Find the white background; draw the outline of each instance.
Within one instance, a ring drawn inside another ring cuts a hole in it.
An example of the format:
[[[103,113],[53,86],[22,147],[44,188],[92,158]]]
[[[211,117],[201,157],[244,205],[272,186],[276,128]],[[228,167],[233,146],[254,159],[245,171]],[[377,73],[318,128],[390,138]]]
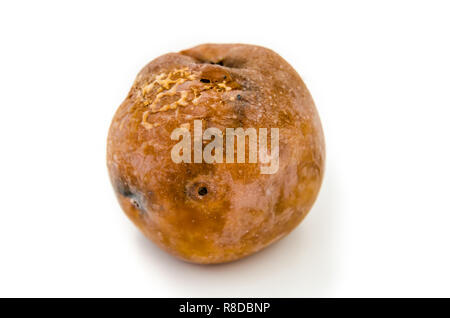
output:
[[[294,1],[162,1],[1,2],[0,7],[0,296],[86,296],[221,297],[342,296],[450,296],[450,152],[449,148],[450,124],[450,5],[444,1],[312,1],[305,3]],[[105,153],[107,131],[114,112],[125,97],[137,73],[147,62],[164,53],[177,51],[206,42],[237,42],[263,45],[276,51],[295,67],[309,87],[321,116],[327,143],[327,172],[320,196],[306,220],[289,236],[258,254],[230,264],[214,266],[191,265],[177,260],[161,251],[143,237],[120,210],[107,176]]]

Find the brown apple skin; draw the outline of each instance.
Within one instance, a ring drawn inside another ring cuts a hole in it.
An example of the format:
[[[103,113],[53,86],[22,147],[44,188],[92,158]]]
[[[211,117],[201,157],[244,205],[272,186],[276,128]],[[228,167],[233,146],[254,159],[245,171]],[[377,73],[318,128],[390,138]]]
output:
[[[322,127],[311,95],[297,72],[280,56],[267,48],[241,44],[205,44],[177,53],[167,54],[153,60],[140,71],[128,95],[115,114],[110,127],[107,145],[107,165],[112,184],[122,209],[132,221],[149,239],[168,252],[186,261],[204,264],[229,262],[253,254],[288,234],[300,223],[310,210],[318,194],[324,174],[325,148]],[[171,158],[171,149],[178,141],[171,140],[170,135],[175,128],[189,126],[192,136],[194,119],[203,120],[203,128],[216,127],[225,132],[225,128],[279,128],[279,168],[276,174],[260,174],[260,163],[174,163]],[[199,195],[200,187],[207,188],[207,194]]]

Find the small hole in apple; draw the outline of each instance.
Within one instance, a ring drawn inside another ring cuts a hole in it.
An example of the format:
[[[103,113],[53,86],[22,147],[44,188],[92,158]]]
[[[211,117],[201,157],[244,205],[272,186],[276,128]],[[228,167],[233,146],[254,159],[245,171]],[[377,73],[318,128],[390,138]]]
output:
[[[208,192],[207,188],[203,186],[204,187],[200,187],[198,190],[198,194],[201,196],[205,196]]]

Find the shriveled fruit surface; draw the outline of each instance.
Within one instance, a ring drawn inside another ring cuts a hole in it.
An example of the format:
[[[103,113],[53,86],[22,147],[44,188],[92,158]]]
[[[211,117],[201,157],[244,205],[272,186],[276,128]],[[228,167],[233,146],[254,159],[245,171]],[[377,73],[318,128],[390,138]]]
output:
[[[152,61],[140,71],[127,97],[116,112],[109,130],[107,153],[107,164],[112,184],[122,208],[135,225],[151,240],[170,253],[184,260],[203,264],[228,262],[256,252],[283,237],[296,227],[306,215],[315,201],[323,178],[325,154],[324,139],[320,121],[310,93],[297,73],[285,60],[271,50],[257,46],[237,44],[205,44],[177,53],[166,54]],[[179,127],[188,128],[193,136],[193,120],[203,120],[203,128],[216,127],[225,132],[225,128],[279,128],[279,170],[273,174],[261,174],[260,166],[264,163],[191,163],[174,163],[171,157],[171,149],[177,142],[170,138],[172,131]]]

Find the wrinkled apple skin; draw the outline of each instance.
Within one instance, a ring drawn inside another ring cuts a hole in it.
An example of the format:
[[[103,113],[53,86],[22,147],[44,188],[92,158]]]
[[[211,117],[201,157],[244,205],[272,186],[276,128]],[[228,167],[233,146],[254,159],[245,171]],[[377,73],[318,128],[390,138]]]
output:
[[[166,54],[152,61],[140,71],[128,95],[115,114],[110,127],[107,145],[107,165],[113,187],[123,210],[133,222],[149,239],[168,252],[186,261],[205,264],[229,262],[254,253],[285,236],[299,224],[310,210],[318,194],[324,174],[325,148],[320,120],[311,96],[301,78],[287,62],[271,50],[257,46],[238,44],[205,44],[177,53]],[[192,132],[194,120],[203,120],[203,128],[216,127],[225,132],[225,128],[279,128],[279,170],[273,174],[260,174],[260,163],[173,163],[170,150],[178,142],[170,139],[171,132],[177,127],[188,127]]]

